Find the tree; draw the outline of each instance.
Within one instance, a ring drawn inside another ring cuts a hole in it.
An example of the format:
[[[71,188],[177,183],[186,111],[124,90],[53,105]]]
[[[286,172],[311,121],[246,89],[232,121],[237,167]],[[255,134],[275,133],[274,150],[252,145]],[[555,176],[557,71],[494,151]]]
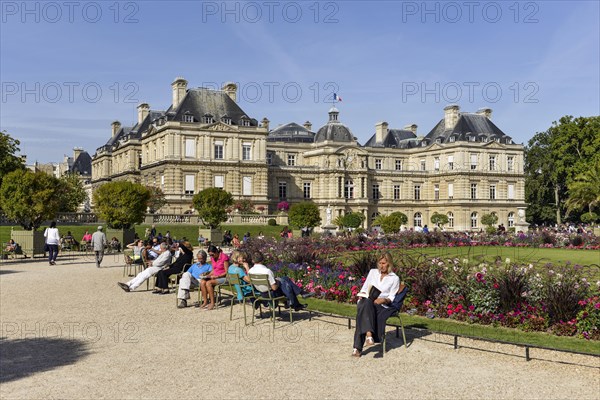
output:
[[[600,117],[580,117],[564,116],[558,122],[553,122],[552,126],[545,132],[538,133],[530,140],[526,149],[525,172],[525,194],[526,200],[529,205],[527,213],[533,223],[561,223],[566,209],[565,201],[568,197],[567,184],[572,181],[574,177],[590,168],[593,160],[600,151]]]
[[[88,196],[79,177],[75,174],[64,174],[59,180],[59,186],[60,204],[59,212],[76,212],[79,206],[87,200],[88,200]]]
[[[116,181],[105,183],[96,190],[93,195],[95,206],[101,219],[105,220],[109,227],[117,229],[129,229],[135,224],[142,223],[151,195],[150,190],[141,184],[124,181]]]
[[[216,229],[220,227],[221,223],[227,221],[228,217],[226,209],[233,204],[233,198],[231,194],[220,188],[207,188],[195,195],[193,199],[193,204],[204,225],[212,229]]]
[[[334,223],[341,228],[348,228],[355,229],[361,226],[364,220],[365,220],[365,216],[361,213],[357,212],[353,212],[342,215],[336,217]]]
[[[248,199],[243,199],[236,201],[234,205],[234,209],[237,209],[240,213],[244,214],[255,213],[254,209],[254,205],[252,201]]]
[[[22,159],[15,154],[20,150],[19,148],[20,142],[17,140],[12,138],[6,131],[0,132],[0,186],[2,183],[3,178],[9,173],[16,170],[23,170],[25,167]]]
[[[154,186],[147,186],[150,191],[150,198],[148,202],[148,207],[150,212],[153,213],[159,210],[167,203],[164,193],[161,188]]]
[[[568,193],[569,197],[567,201],[567,214],[574,210],[579,210],[587,208],[586,219],[588,220],[592,219],[593,209],[599,205],[600,205],[600,157],[597,158],[591,168],[577,175],[568,185]]]
[[[401,212],[394,212],[387,216],[381,215],[376,218],[375,222],[379,222],[378,223],[386,234],[390,234],[395,233],[399,231],[401,226],[406,224],[408,221],[408,217]]]
[[[433,224],[439,227],[443,227],[443,225],[447,224],[449,220],[447,215],[438,213],[439,212],[434,212],[431,217],[430,219],[432,224]]]
[[[486,214],[482,215],[481,219],[481,223],[487,227],[486,230],[489,234],[495,232],[495,225],[498,221],[498,216],[494,213],[488,213],[490,214]]]
[[[19,169],[6,174],[0,187],[0,206],[8,218],[14,220],[26,230],[36,230],[46,220],[53,219],[60,208],[63,197],[61,196],[62,190],[59,180],[43,172],[35,172]]]
[[[318,207],[314,203],[310,202],[303,202],[292,205],[289,210],[288,217],[289,224],[293,227],[298,228],[305,228],[303,227],[313,228],[321,224],[321,219]]]

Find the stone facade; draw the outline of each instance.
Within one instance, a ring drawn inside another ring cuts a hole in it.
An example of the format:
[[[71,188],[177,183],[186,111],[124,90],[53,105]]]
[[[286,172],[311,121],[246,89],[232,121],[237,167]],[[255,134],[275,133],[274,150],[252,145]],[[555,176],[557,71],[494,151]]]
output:
[[[247,199],[273,213],[279,201],[287,200],[291,205],[308,199],[318,205],[324,222],[328,208],[333,218],[351,211],[360,212],[367,216],[364,227],[369,227],[377,215],[400,211],[409,217],[409,227],[431,225],[430,218],[435,211],[450,216],[449,230],[478,230],[482,228],[480,220],[483,213],[497,213],[500,222],[509,227],[518,224],[518,213],[525,208],[523,163],[524,149],[491,122],[492,109],[483,109],[475,113],[461,113],[457,105],[447,106],[439,123],[424,137],[417,136],[417,125],[411,124],[402,129],[392,129],[384,122],[375,124],[375,132],[365,145],[359,144],[349,128],[340,121],[340,112],[334,107],[330,108],[328,122],[315,133],[309,121],[302,125],[291,123],[270,130],[266,117],[259,123],[246,115],[236,103],[236,85],[229,82],[221,91],[200,88],[188,89],[186,80],[179,78],[172,83],[172,105],[165,111],[152,111],[146,103],[138,105],[138,122],[132,127],[123,127],[117,121],[112,124],[113,134],[105,146],[98,149],[92,160],[92,183],[94,187],[110,180],[126,179],[162,188],[169,203],[160,212],[177,213],[193,212],[191,201],[194,194],[207,187],[221,187],[238,199]]]

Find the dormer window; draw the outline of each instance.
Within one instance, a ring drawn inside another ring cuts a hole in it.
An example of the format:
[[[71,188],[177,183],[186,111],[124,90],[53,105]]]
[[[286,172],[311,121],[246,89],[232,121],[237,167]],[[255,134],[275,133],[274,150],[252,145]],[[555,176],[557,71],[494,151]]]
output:
[[[160,117],[158,120],[158,125],[161,126],[165,123],[165,119],[164,117]]]
[[[231,125],[232,121],[233,120],[229,117],[225,115],[221,119],[222,122],[226,124]]]
[[[474,142],[476,141],[476,137],[474,136],[469,136],[468,138],[469,142]]]
[[[422,141],[421,145],[422,147],[426,147],[428,144],[426,140],[425,140],[423,141]]]
[[[456,139],[456,138],[455,136],[451,136],[449,139],[450,144],[451,143],[454,143]]]
[[[251,126],[250,121],[250,119],[245,115],[243,115],[240,120],[240,125],[246,127],[247,127]]]
[[[438,143],[442,143],[443,141],[443,139],[441,138],[437,138],[436,141]]]
[[[488,137],[482,137],[481,140],[482,142],[487,143],[488,141]]]
[[[203,115],[202,120],[203,123],[208,124],[214,123],[214,119],[212,115],[208,114],[204,114],[206,115]]]
[[[188,111],[185,111],[187,112],[183,115],[182,120],[183,122],[190,123],[194,122],[194,119],[192,114]]]

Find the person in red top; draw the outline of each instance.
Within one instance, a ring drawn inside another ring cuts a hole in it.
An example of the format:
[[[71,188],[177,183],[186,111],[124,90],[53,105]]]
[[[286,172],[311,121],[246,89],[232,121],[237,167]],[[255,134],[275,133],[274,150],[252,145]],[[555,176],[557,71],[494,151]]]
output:
[[[214,287],[225,282],[227,271],[229,267],[229,258],[221,249],[211,244],[208,248],[208,253],[213,269],[209,275],[200,282],[200,288],[202,293],[203,299],[202,309],[209,310],[214,309],[215,304],[214,291]],[[210,305],[207,301],[207,297],[210,301]]]

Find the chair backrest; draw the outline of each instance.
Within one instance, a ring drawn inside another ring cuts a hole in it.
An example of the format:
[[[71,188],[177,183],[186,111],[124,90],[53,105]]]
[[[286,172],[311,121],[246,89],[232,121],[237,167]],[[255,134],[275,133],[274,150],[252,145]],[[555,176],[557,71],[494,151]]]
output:
[[[241,279],[238,274],[232,274],[228,273],[227,276],[227,282],[228,282],[232,285],[242,285]]]
[[[269,276],[265,274],[248,274],[249,278],[252,285],[252,289],[253,293],[256,297],[263,297],[266,299],[273,299],[285,297],[286,296],[280,296],[278,297],[273,295],[273,291],[271,290],[271,286],[269,282]],[[262,296],[262,292],[255,286],[263,286],[268,288],[267,292],[264,292],[269,296]]]

